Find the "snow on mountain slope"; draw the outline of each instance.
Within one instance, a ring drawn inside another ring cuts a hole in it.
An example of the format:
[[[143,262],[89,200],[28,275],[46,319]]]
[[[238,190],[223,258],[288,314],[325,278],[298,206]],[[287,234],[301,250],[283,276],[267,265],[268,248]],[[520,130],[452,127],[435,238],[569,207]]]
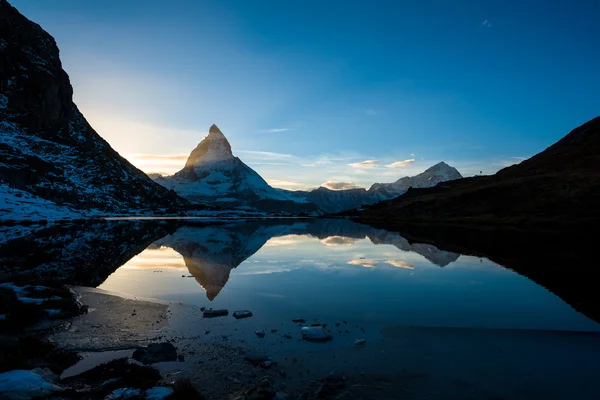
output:
[[[6,1],[2,0],[0,4],[0,112],[0,180],[4,198],[18,200],[26,197],[12,197],[15,190],[29,193],[27,206],[12,208],[10,213],[0,213],[0,219],[23,219],[34,204],[39,204],[38,215],[51,214],[63,207],[100,213],[128,213],[134,210],[164,208],[187,204],[185,200],[158,185],[114,151],[90,126],[72,100],[73,92],[68,75],[62,68],[58,49],[53,38],[40,27],[23,16]]]
[[[84,214],[66,206],[60,206],[50,201],[34,195],[28,192],[11,187],[6,184],[0,184],[0,219],[25,220],[57,220],[65,218],[73,219],[78,218],[83,218]]]
[[[365,205],[371,205],[400,195],[407,191],[409,187],[421,188],[434,186],[441,182],[462,178],[462,175],[454,168],[443,162],[441,162],[425,170],[424,172],[413,177],[404,177],[391,184],[377,183],[373,184],[369,190],[362,189],[332,190],[324,187],[320,187],[311,191],[290,191],[277,189],[288,198],[297,202],[303,201],[312,203],[316,205],[325,212],[330,213],[335,213],[347,210],[359,208]]]
[[[358,189],[336,190],[332,190],[324,187],[320,187],[310,191],[291,191],[281,190],[288,198],[298,202],[304,202],[316,204],[322,210],[327,213],[334,213],[350,209],[358,208],[364,205],[371,205],[386,198],[377,193],[369,193],[363,188]]]
[[[369,189],[369,193],[378,193],[382,195],[387,199],[398,196],[406,192],[410,187],[417,188],[426,188],[435,186],[439,183],[463,178],[459,171],[444,162],[441,162],[429,168],[422,173],[411,177],[403,177],[392,183],[374,183]]]
[[[264,207],[270,208],[274,211],[288,207],[292,209],[303,211],[316,211],[316,206],[305,204],[297,204],[278,190],[270,186],[262,177],[233,154],[228,140],[216,125],[212,125],[208,134],[191,153],[183,169],[171,176],[153,176],[156,182],[176,192],[184,198],[194,203],[206,203],[228,207],[246,206],[255,208],[268,200]]]

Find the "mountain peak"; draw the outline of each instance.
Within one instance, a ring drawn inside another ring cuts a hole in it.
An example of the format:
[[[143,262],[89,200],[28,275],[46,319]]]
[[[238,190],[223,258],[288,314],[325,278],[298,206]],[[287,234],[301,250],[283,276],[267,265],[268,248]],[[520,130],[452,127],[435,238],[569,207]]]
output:
[[[232,153],[231,146],[225,136],[214,123],[209,129],[209,133],[190,154],[186,163],[185,167],[191,167],[199,165],[204,165],[217,162],[229,160],[233,159],[234,157]]]
[[[217,124],[212,124],[210,128],[209,129],[209,135],[212,134],[219,134],[224,136],[220,129],[215,125]]]

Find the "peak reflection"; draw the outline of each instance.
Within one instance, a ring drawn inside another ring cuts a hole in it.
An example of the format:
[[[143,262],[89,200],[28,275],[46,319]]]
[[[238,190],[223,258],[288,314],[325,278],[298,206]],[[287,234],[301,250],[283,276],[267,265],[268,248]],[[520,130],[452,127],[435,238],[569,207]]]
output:
[[[443,267],[458,259],[459,254],[440,250],[433,245],[423,244],[412,244],[398,234],[344,220],[312,220],[299,222],[286,222],[278,221],[272,222],[260,221],[240,222],[206,226],[187,226],[179,228],[176,232],[153,243],[152,247],[170,247],[181,255],[189,272],[206,292],[207,298],[212,301],[222,291],[229,279],[231,271],[262,248],[268,241],[270,245],[294,246],[295,242],[286,239],[295,236],[307,236],[319,239],[324,246],[351,246],[360,240],[367,239],[374,244],[392,245],[401,250],[419,254],[434,264]],[[379,263],[406,269],[414,269],[410,263],[400,260],[384,260]],[[364,266],[368,260],[348,260],[347,264]],[[368,267],[375,267],[377,263],[371,260]]]

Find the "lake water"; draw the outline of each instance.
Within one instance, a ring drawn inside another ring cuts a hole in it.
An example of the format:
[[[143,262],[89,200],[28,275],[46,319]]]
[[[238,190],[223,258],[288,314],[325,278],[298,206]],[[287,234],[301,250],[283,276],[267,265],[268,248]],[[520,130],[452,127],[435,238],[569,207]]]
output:
[[[345,220],[231,222],[205,226],[184,226],[151,244],[144,250],[113,271],[98,287],[125,295],[179,302],[212,308],[224,308],[230,311],[247,309],[253,312],[255,322],[267,326],[297,318],[332,324],[337,321],[372,326],[413,326],[588,331],[600,331],[600,325],[576,311],[557,296],[527,278],[486,259],[444,251],[430,244],[411,244],[398,234],[357,224]]]

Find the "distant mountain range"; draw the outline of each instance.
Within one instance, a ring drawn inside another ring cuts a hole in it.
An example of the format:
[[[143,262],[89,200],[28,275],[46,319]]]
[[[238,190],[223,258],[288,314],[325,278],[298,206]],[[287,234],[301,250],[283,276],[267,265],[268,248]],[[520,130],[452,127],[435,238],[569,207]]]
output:
[[[93,130],[72,100],[73,90],[67,73],[63,70],[55,40],[38,25],[28,20],[6,1],[0,1],[0,217],[16,218],[41,213],[56,217],[76,215],[80,212],[117,213],[130,214],[142,210],[162,212],[186,205],[187,201],[156,183],[122,157]]]
[[[542,152],[518,164],[501,170],[494,175],[460,179],[431,188],[410,190],[400,197],[371,206],[362,211],[353,214],[362,221],[384,225],[389,227],[400,226],[407,222],[426,222],[494,225],[503,224],[521,228],[534,227],[546,229],[553,226],[574,227],[597,227],[600,220],[600,167],[600,116],[573,130],[559,141]]]
[[[436,186],[439,183],[456,179],[461,179],[462,175],[454,168],[443,162],[440,162],[421,173],[412,177],[403,177],[392,183],[375,183],[367,190],[362,188],[341,190],[332,190],[324,187],[320,187],[311,191],[290,191],[279,189],[289,198],[298,201],[303,201],[315,204],[322,210],[328,213],[335,213],[346,210],[358,208],[364,205],[371,205],[387,199],[391,199],[404,193],[411,187],[420,188]]]
[[[454,168],[442,162],[413,177],[404,177],[390,184],[376,183],[368,190],[364,189],[332,190],[322,187],[309,191],[293,191],[271,187],[258,173],[233,155],[229,141],[216,125],[211,125],[208,134],[190,154],[183,169],[171,176],[152,174],[152,179],[191,202],[215,205],[226,207],[248,207],[261,210],[298,212],[319,212],[334,213],[374,203],[400,195],[411,187],[430,187],[445,181],[462,178],[461,174]]]

